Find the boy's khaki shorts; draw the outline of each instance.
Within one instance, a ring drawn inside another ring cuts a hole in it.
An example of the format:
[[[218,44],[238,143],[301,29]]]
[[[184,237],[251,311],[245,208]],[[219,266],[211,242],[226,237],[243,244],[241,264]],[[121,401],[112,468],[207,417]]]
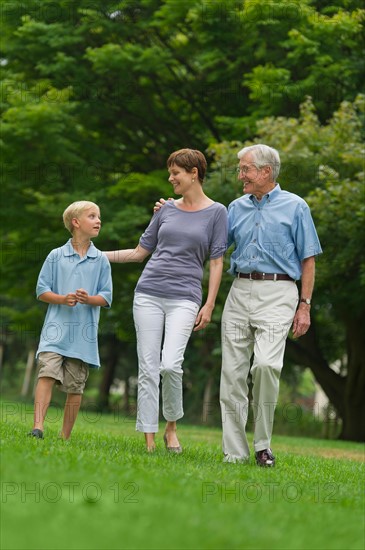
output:
[[[66,393],[79,394],[83,393],[89,373],[89,366],[80,359],[66,357],[54,352],[40,352],[38,356],[38,365],[39,367],[38,378],[47,377],[55,379],[57,385],[60,390]]]

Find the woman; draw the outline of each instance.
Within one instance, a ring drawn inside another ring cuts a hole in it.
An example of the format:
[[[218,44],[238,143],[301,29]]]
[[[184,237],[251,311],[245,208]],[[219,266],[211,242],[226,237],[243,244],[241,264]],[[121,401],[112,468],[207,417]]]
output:
[[[162,379],[162,392],[163,414],[167,422],[163,440],[168,451],[178,453],[182,451],[176,432],[176,421],[183,417],[182,390],[182,365],[185,349],[192,331],[202,330],[210,322],[222,275],[223,261],[227,240],[227,212],[224,206],[211,200],[203,191],[202,186],[207,166],[206,159],[200,151],[189,149],[182,149],[171,154],[167,162],[169,178],[175,193],[182,196],[177,200],[168,202],[153,217],[136,248],[105,253],[111,262],[142,262],[149,254],[153,253],[145,267],[135,289],[133,312],[137,336],[137,350],[139,363],[137,417],[136,430],[144,432],[148,452],[155,450],[155,434],[158,430],[159,404],[159,388],[160,374]],[[209,257],[210,270],[208,294],[204,306],[200,309],[202,294],[201,284],[204,260]]]

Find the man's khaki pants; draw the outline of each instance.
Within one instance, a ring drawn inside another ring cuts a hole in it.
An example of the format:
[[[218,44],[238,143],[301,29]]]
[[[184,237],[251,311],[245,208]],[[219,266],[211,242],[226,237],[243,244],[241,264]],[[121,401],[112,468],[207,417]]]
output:
[[[253,385],[252,398],[254,425],[254,448],[256,452],[270,447],[274,414],[279,392],[279,380],[283,362],[286,339],[294,317],[298,302],[298,292],[296,284],[290,281],[256,281],[242,278],[234,280],[226,301],[222,318],[222,367],[220,393],[223,433],[223,450],[226,462],[244,461],[249,458],[249,448],[246,435],[246,427],[249,403],[247,378],[251,371]],[[252,355],[254,360],[250,368]]]

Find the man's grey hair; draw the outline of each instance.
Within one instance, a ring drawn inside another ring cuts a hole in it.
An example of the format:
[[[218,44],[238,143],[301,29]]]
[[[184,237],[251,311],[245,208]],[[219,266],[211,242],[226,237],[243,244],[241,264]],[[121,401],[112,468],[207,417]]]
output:
[[[248,153],[252,154],[253,163],[258,167],[261,167],[269,165],[272,169],[272,173],[273,181],[275,181],[279,174],[280,170],[280,158],[279,154],[277,150],[264,144],[256,144],[254,145],[245,147],[239,151],[237,155],[239,159]]]

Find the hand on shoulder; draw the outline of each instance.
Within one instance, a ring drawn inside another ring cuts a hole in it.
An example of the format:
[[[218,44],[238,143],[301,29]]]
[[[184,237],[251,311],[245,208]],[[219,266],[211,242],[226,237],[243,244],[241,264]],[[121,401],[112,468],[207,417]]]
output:
[[[161,208],[166,202],[167,201],[163,198],[160,198],[158,202],[157,200],[155,203],[154,209],[153,207],[154,212],[158,212]],[[173,198],[169,198],[166,200],[170,201],[174,201],[174,199]]]

